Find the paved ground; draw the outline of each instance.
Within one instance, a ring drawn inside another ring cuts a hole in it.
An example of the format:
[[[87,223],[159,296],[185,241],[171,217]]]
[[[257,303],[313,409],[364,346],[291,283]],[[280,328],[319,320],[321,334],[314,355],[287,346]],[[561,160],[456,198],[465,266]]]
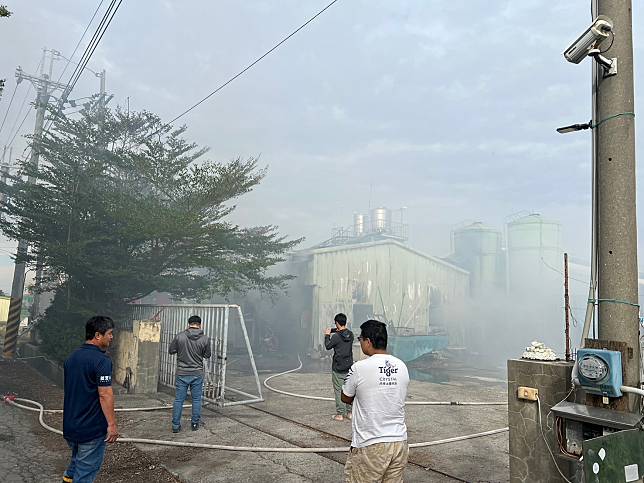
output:
[[[70,452],[62,437],[44,430],[37,421],[37,413],[25,411],[0,403],[0,476],[0,482],[38,483],[59,482],[68,463]],[[133,482],[150,483],[155,482],[168,483],[181,481],[164,468],[161,461],[129,444],[116,444],[108,447],[104,464],[97,480],[99,483]],[[0,362],[0,396],[11,392],[16,393],[21,397],[40,401],[48,408],[62,408],[62,390],[48,381],[22,362]],[[45,420],[54,427],[62,428],[62,415],[48,415]],[[119,424],[124,425],[124,418],[119,417]]]
[[[269,392],[265,394],[266,402],[253,405],[219,408],[204,411],[205,428],[197,432],[184,431],[174,436],[170,431],[170,416],[168,412],[122,413],[119,417],[120,430],[125,436],[234,445],[286,447],[293,446],[347,446],[351,433],[350,422],[332,422],[333,403],[292,398]],[[154,446],[117,444],[110,448],[102,481],[269,482],[325,482],[342,481],[345,453],[309,454],[248,453]],[[406,470],[406,481],[450,482],[455,481],[480,482],[505,482],[509,480],[506,432],[494,436],[410,451],[410,463]],[[11,445],[0,444],[0,470],[17,478],[9,481],[57,481],[64,467],[68,453],[61,439],[40,429],[34,413],[26,413],[10,407],[0,407],[0,438],[15,443]],[[477,407],[453,407],[408,406],[407,415],[410,442],[434,440],[507,426],[507,409],[503,406]],[[411,399],[446,400],[505,400],[505,385],[461,377],[446,384],[411,381],[410,394]],[[0,393],[12,389],[24,397],[44,400],[47,407],[61,407],[60,390],[35,377],[22,364],[9,366],[0,364]],[[316,373],[296,373],[272,380],[275,386],[289,391],[327,396],[331,395],[330,374]],[[142,406],[172,400],[166,393],[149,396],[119,396],[116,404],[124,406]],[[61,427],[55,416],[48,416],[54,426]],[[179,480],[161,478],[172,478],[171,473],[177,475]]]

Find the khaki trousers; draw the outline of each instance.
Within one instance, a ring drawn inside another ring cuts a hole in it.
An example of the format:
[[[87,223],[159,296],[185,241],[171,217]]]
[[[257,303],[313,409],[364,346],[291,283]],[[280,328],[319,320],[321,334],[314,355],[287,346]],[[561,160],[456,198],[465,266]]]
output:
[[[402,483],[404,469],[408,460],[408,446],[407,441],[378,443],[362,448],[351,448],[345,466],[344,474],[346,483]]]

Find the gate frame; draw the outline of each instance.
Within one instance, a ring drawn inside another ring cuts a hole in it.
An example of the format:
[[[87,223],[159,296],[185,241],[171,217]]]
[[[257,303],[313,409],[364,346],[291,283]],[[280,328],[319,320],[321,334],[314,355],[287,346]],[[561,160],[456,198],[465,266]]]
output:
[[[209,362],[205,361],[203,399],[222,407],[232,406],[255,403],[264,401],[261,385],[242,310],[238,304],[166,304],[162,305],[148,304],[131,304],[131,320],[153,320],[161,322],[161,333],[159,375],[159,384],[168,387],[175,388],[173,381],[176,373],[176,357],[171,362],[166,351],[171,340],[164,341],[164,335],[177,333],[188,324],[186,319],[182,328],[176,327],[164,331],[163,312],[167,309],[196,309],[200,311],[212,311],[215,321],[214,325],[215,333],[207,334],[211,341],[212,355]],[[257,394],[248,393],[235,388],[226,386],[228,333],[230,309],[237,310],[240,326],[248,354],[257,389]],[[232,401],[225,401],[226,391],[248,398],[247,399]]]

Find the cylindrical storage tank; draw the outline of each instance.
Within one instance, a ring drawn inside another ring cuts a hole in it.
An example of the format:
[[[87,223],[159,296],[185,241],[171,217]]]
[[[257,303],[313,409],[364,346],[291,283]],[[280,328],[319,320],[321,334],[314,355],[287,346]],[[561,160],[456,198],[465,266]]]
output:
[[[513,221],[507,224],[508,249],[508,287],[511,293],[538,296],[545,293],[556,293],[561,290],[562,273],[561,227],[558,222],[545,219],[539,214],[532,214]]]
[[[470,272],[470,285],[472,294],[477,295],[503,288],[503,275],[501,270],[502,242],[502,236],[501,232],[480,222],[476,222],[453,231],[454,254],[450,258],[459,265]]]
[[[371,231],[378,233],[385,233],[391,231],[391,210],[384,207],[380,207],[378,208],[372,209],[370,214],[371,216],[370,220],[371,222]]]
[[[353,233],[355,237],[359,237],[364,235],[366,230],[366,225],[367,219],[366,215],[358,213],[354,213],[353,218]]]

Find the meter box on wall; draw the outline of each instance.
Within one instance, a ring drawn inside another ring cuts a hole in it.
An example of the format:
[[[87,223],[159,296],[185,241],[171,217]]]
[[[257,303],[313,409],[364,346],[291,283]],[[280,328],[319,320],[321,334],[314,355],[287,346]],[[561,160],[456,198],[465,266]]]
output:
[[[577,351],[578,376],[582,387],[586,392],[593,394],[610,397],[621,397],[622,375],[622,352],[599,349],[582,348]]]

